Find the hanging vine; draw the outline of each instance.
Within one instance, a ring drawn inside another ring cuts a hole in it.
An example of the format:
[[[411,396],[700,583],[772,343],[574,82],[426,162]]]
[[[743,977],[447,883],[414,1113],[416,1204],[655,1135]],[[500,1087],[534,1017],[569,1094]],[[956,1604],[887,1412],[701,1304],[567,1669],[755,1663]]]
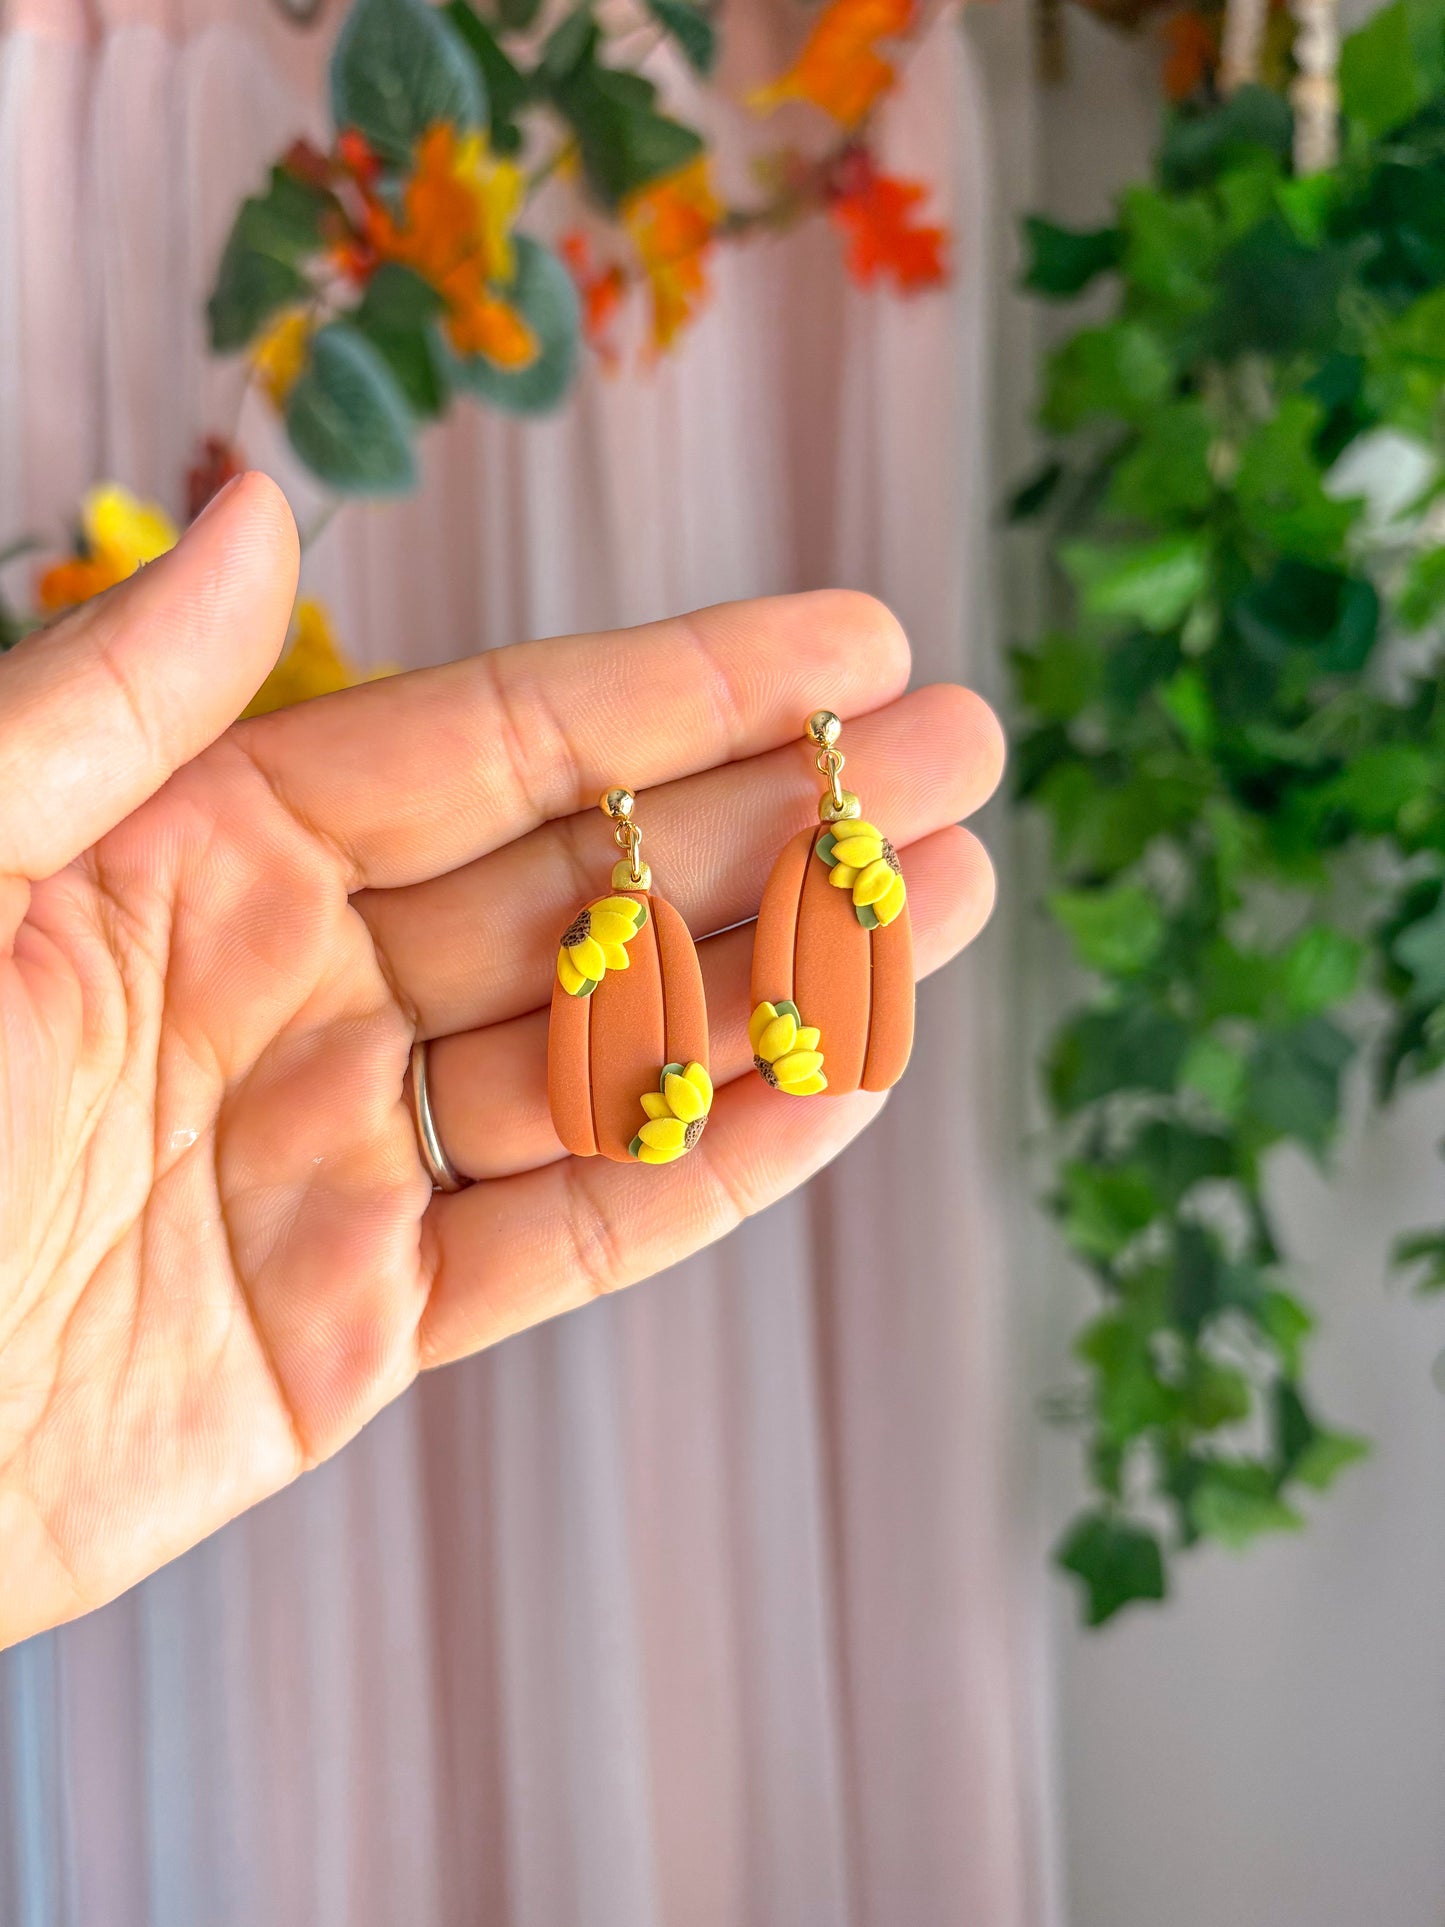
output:
[[[1445,1067],[1445,13],[1438,0],[1397,0],[1345,44],[1338,81],[1345,140],[1335,160],[1334,61],[1320,8],[1290,107],[1277,95],[1249,85],[1170,116],[1154,179],[1121,195],[1113,224],[1088,234],[1030,221],[1030,287],[1061,301],[1102,283],[1114,290],[1109,318],[1073,332],[1049,361],[1041,416],[1055,452],[1015,507],[1044,521],[1062,590],[1062,621],[1016,655],[1016,687],[1028,725],[1015,755],[1019,795],[1053,825],[1050,912],[1095,986],[1056,1028],[1044,1072],[1058,1135],[1051,1203],[1067,1244],[1097,1286],[1098,1304],[1074,1346],[1084,1379],[1062,1402],[1084,1431],[1091,1500],[1058,1549],[1094,1623],[1166,1591],[1170,1557],[1206,1540],[1232,1547],[1304,1524],[1302,1505],[1368,1449],[1320,1414],[1306,1371],[1315,1321],[1275,1216],[1270,1175],[1286,1146],[1327,1164],[1337,1138],[1344,1076],[1363,1057],[1380,1099]],[[1445,1286],[1445,1232],[1404,1236],[1395,1255],[1435,1291]]]

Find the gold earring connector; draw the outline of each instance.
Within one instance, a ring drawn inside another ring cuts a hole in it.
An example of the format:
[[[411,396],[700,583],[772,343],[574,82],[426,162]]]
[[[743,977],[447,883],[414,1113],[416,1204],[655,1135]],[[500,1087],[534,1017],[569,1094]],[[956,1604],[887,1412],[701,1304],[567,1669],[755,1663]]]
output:
[[[642,834],[634,819],[636,800],[634,794],[624,787],[615,787],[604,793],[599,804],[602,813],[615,825],[614,836],[617,846],[625,852],[625,858],[614,866],[611,882],[614,889],[631,889],[649,890],[651,886],[650,868],[640,857]]]
[[[861,818],[861,802],[856,794],[842,787],[840,777],[846,759],[837,746],[842,730],[841,720],[832,711],[820,710],[809,717],[806,727],[806,739],[817,749],[816,768],[827,778],[828,788],[819,801],[818,814],[823,824]]]

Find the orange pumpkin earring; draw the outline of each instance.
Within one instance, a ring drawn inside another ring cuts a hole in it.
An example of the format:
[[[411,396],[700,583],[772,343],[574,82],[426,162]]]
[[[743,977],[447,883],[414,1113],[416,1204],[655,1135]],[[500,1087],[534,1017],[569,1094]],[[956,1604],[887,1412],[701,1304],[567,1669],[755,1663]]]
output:
[[[862,818],[859,798],[841,787],[840,720],[821,710],[808,719],[806,735],[828,784],[819,804],[820,827],[801,832],[779,854],[761,904],[753,953],[749,1036],[756,1069],[770,1086],[795,1095],[887,1089],[901,1077],[911,1052],[914,1018],[914,972],[906,886],[895,850],[881,830]]]
[[[650,866],[643,862],[633,793],[620,787],[605,793],[599,807],[615,825],[615,839],[625,854],[612,870],[612,891],[581,908],[560,938],[550,1016],[548,1056],[549,1101],[556,1130],[564,1146],[577,1156],[601,1155],[617,1162],[671,1163],[691,1149],[705,1126],[714,1095],[708,1069],[708,1026],[701,972],[694,943],[678,911],[652,891]]]

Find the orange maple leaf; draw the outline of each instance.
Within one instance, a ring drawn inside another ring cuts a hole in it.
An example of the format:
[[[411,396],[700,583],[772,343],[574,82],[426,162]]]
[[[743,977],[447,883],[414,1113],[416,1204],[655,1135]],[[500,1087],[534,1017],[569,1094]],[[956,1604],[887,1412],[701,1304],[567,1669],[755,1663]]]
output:
[[[831,0],[817,20],[796,62],[782,76],[750,97],[752,106],[766,112],[788,100],[809,101],[848,129],[858,125],[879,98],[890,89],[896,76],[892,64],[877,52],[877,42],[906,34],[914,19],[914,0]]]
[[[929,190],[924,184],[879,173],[866,156],[855,156],[842,184],[829,201],[829,216],[847,240],[845,264],[849,273],[860,285],[869,286],[877,279],[892,279],[899,292],[909,293],[944,283],[949,276],[945,253],[949,233],[943,226],[914,224],[912,211],[928,197]]]
[[[636,249],[652,293],[654,347],[658,352],[668,348],[683,328],[693,320],[709,296],[707,269],[716,231],[725,211],[713,190],[708,159],[705,154],[678,171],[634,192],[622,204],[623,223]]]

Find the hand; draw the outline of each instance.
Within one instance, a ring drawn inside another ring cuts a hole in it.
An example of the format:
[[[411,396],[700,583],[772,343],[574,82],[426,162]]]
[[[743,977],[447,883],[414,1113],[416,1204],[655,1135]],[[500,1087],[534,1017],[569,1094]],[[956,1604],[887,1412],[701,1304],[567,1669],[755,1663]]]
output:
[[[991,792],[1002,764],[998,727],[978,699],[946,686],[903,696],[909,650],[894,620],[866,597],[828,594],[735,605],[630,632],[522,645],[234,724],[282,645],[296,584],[296,532],[275,486],[253,475],[228,490],[167,558],[0,660],[0,1646],[99,1604],[338,1448],[425,1366],[452,1359],[673,1263],[788,1191],[836,1153],[877,1111],[877,1097],[782,1103],[747,1071],[749,929],[775,851],[813,813],[817,782],[798,739],[802,718],[825,702],[850,722],[848,780],[907,850],[919,969],[934,969],[977,933],[993,897],[982,848],[953,822]],[[566,1158],[551,1131],[545,1096],[545,1015],[559,929],[614,857],[594,799],[617,780],[640,791],[657,880],[701,942],[714,1034],[714,1120],[692,1156],[664,1170]],[[443,1143],[475,1188],[432,1198],[402,1095],[410,1045],[434,1037],[430,1080]]]

